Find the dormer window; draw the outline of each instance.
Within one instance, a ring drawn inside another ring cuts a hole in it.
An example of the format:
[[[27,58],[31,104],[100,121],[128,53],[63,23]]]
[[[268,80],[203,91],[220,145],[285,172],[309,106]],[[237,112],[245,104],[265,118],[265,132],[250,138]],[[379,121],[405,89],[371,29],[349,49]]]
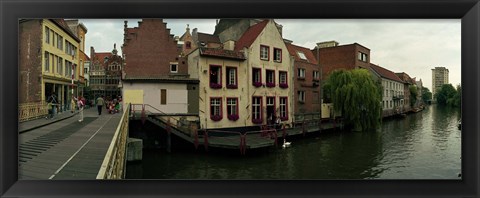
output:
[[[300,51],[297,51],[298,56],[303,60],[307,60],[307,59],[304,53]]]
[[[170,64],[170,72],[173,73],[178,73],[178,65],[176,64]]]
[[[364,62],[368,62],[368,55],[364,53],[360,52],[358,54],[358,59]]]
[[[185,44],[186,48],[187,49],[191,49],[191,42],[187,41]]]

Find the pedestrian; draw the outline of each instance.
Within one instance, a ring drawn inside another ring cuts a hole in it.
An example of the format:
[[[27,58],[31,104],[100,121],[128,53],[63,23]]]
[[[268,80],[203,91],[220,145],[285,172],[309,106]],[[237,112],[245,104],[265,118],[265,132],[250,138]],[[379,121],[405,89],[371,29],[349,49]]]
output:
[[[75,101],[77,102],[77,106],[79,110],[79,120],[77,121],[82,122],[83,120],[83,112],[84,104],[81,96],[79,96],[79,98],[74,97]]]
[[[52,104],[53,103],[49,102],[47,104],[48,113],[47,117],[44,118],[49,119],[53,118],[53,111]]]
[[[48,104],[49,103],[51,104],[47,107],[52,110],[50,111],[52,112],[50,118],[54,118],[53,117],[55,113],[56,104],[58,103],[57,98],[54,91],[53,93],[52,91],[52,93],[47,100]]]
[[[71,103],[70,104],[71,109],[71,113],[74,113],[77,105],[76,104],[76,100],[74,96],[73,95],[72,93]]]
[[[105,102],[103,98],[103,95],[99,96],[101,97],[98,97],[96,101],[97,105],[98,115],[101,115],[103,106]]]

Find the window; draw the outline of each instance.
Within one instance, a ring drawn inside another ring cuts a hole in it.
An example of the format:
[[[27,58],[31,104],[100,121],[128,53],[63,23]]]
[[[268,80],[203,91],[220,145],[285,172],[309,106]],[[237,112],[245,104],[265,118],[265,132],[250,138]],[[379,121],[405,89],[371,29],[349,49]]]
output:
[[[214,89],[220,89],[222,87],[221,78],[221,66],[217,66],[211,65],[210,68],[210,87]]]
[[[237,87],[237,68],[233,67],[226,67],[226,76],[227,88],[232,89],[236,89]]]
[[[297,55],[303,60],[307,60],[307,59],[304,53],[300,51],[297,51]]]
[[[63,75],[63,58],[59,57],[58,60],[57,66],[58,72],[60,75]]]
[[[275,71],[273,70],[266,70],[266,86],[269,87],[275,87]]]
[[[261,69],[259,68],[253,68],[252,76],[252,80],[253,84],[255,87],[259,87],[262,86],[261,75]]]
[[[45,27],[45,41],[46,43],[50,43],[50,29],[47,27]]]
[[[70,74],[71,72],[71,62],[70,62],[66,60],[65,61],[65,73],[64,71],[65,77],[69,77],[67,76],[72,75]]]
[[[305,69],[301,68],[298,68],[297,72],[298,70],[298,78],[300,79],[304,79],[305,77]]]
[[[186,49],[191,49],[191,43],[192,42],[188,41],[184,44],[186,45]]]
[[[87,74],[88,73],[88,69],[86,68],[84,68],[84,74]]]
[[[50,62],[50,55],[49,53],[45,51],[44,58],[44,62],[45,60],[44,65],[44,70],[47,72],[49,72]]]
[[[227,98],[227,109],[228,119],[234,121],[238,120],[239,116],[238,111],[238,98]]]
[[[57,71],[55,72],[58,73],[59,73],[59,67],[58,65],[59,57],[55,55],[53,59],[54,62],[52,64],[53,70]]]
[[[51,39],[52,43],[51,41],[52,46],[55,46],[55,35],[56,33],[52,30],[51,29],[50,33],[52,36],[52,41]]]
[[[280,107],[279,109],[280,119],[284,121],[287,120],[288,120],[288,113],[287,104],[288,98],[286,97],[280,97],[280,101],[279,105]]]
[[[222,102],[221,98],[211,98],[210,101],[210,118],[215,121],[220,121],[222,118],[222,106],[221,102]]]
[[[63,50],[63,37],[59,35],[57,35],[57,47],[58,49]]]
[[[314,80],[318,80],[320,78],[319,73],[319,71],[313,71],[313,78]]]
[[[358,59],[365,62],[368,62],[368,55],[364,53],[360,52],[358,54]]]
[[[274,61],[278,62],[282,62],[282,50],[277,48],[274,48]]]
[[[269,60],[269,47],[264,45],[261,45],[260,48],[260,59],[263,60]]]
[[[288,88],[287,77],[287,72],[285,71],[279,71],[279,86],[282,88]]]
[[[178,73],[178,69],[177,66],[179,65],[175,64],[171,64],[170,67],[170,72],[173,73]],[[116,71],[116,68],[115,69]]]
[[[261,111],[262,107],[262,97],[254,97],[256,96],[252,97],[252,122],[257,124],[261,124],[263,122],[262,117]]]
[[[165,89],[161,89],[161,95],[160,99],[161,97],[160,104],[162,105],[166,105],[167,103],[166,104],[167,96],[167,90]]]
[[[305,91],[299,91],[297,92],[298,94],[298,100],[300,103],[304,103],[305,101]]]

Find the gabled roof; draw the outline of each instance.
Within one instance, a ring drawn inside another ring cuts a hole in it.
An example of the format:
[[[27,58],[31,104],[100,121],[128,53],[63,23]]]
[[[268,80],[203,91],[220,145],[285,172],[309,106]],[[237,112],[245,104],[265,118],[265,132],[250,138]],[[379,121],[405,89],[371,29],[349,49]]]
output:
[[[291,55],[295,57],[295,61],[299,61],[306,62],[313,64],[317,64],[317,60],[316,60],[315,56],[310,49],[295,45],[294,45],[290,43],[285,43],[288,50],[290,54]],[[299,56],[298,52],[302,52],[305,56],[307,59],[308,60],[303,59]]]
[[[238,51],[227,50],[223,49],[207,48],[199,48],[200,55],[205,56],[221,57],[225,58],[242,60],[246,60],[246,59],[243,53]]]
[[[415,84],[415,80],[412,79],[408,74],[404,72],[399,72],[401,73],[395,73],[403,82],[404,80],[404,84],[405,83]]]
[[[370,68],[380,75],[380,77],[395,81],[403,83],[405,82],[403,81],[393,72],[377,65],[370,63]]]
[[[82,42],[81,41],[77,36],[76,33],[72,32],[72,31],[69,27],[67,23],[66,23],[64,19],[51,19],[49,20],[53,22],[62,29],[74,39],[78,42]]]
[[[219,37],[217,35],[213,35],[199,32],[197,32],[198,40],[198,42],[205,42],[206,44],[209,43],[221,43]]]
[[[253,42],[255,41],[258,36],[263,30],[266,26],[268,24],[269,20],[265,20],[261,22],[252,26],[248,29],[244,33],[236,43],[235,46],[235,50],[240,50],[244,48],[245,47],[250,47]]]

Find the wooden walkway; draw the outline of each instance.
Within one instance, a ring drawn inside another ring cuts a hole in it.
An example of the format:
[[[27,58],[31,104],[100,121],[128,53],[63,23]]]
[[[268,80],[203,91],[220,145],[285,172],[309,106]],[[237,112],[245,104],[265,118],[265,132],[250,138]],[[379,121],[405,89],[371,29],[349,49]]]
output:
[[[84,109],[84,122],[78,122],[78,115],[65,117],[54,122],[50,120],[40,119],[24,122],[19,124],[19,129],[29,129],[19,134],[19,179],[96,179],[97,175],[121,118],[121,114],[107,114],[105,109],[99,117],[96,108]]]

